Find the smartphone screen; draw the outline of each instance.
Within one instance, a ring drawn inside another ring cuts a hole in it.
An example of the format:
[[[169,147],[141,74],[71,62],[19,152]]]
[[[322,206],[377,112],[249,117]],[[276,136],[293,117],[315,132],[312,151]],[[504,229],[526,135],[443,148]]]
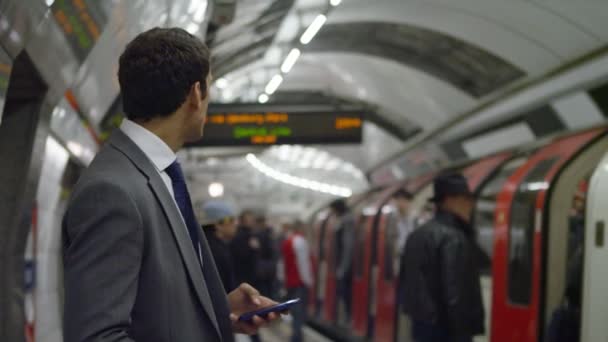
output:
[[[300,298],[296,298],[285,302],[274,305],[269,307],[263,308],[246,313],[241,315],[239,318],[240,321],[251,321],[255,315],[265,318],[269,313],[276,312],[283,312],[289,310],[290,307],[300,302]]]

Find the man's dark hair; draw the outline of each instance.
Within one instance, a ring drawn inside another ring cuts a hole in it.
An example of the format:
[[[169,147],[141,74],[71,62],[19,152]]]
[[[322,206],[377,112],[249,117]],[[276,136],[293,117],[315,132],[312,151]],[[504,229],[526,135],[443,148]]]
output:
[[[342,199],[336,199],[330,204],[330,208],[334,210],[337,214],[342,215],[346,213],[348,209],[346,202]]]
[[[411,201],[413,198],[413,194],[408,191],[404,189],[399,189],[398,191],[393,194],[393,198],[404,198]]]
[[[266,224],[266,216],[262,215],[259,215],[255,217],[255,220],[256,224],[263,225],[261,224]]]
[[[155,28],[138,35],[134,40],[129,43],[120,58],[118,75],[121,91],[124,111],[129,119],[147,120],[157,116],[167,116],[176,111],[184,102],[192,87],[196,82],[200,82],[202,95],[207,96],[206,80],[210,69],[210,56],[208,47],[199,39],[180,28]]]
[[[253,216],[255,215],[254,211],[249,209],[246,209],[242,211],[239,216],[239,220],[240,220],[242,224],[242,220],[243,222],[247,216]]]

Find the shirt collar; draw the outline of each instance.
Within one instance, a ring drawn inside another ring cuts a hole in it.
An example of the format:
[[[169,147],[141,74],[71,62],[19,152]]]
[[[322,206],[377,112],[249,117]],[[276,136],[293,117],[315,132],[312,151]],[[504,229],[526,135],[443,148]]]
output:
[[[139,147],[155,166],[159,172],[162,172],[176,160],[176,155],[166,143],[156,135],[138,124],[130,120],[125,118],[119,128]]]

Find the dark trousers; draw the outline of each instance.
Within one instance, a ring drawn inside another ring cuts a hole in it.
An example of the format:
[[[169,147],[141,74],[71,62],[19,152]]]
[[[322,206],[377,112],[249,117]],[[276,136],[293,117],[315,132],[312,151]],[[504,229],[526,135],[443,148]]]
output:
[[[450,336],[448,331],[445,327],[441,327],[436,325],[425,322],[419,321],[412,321],[412,337],[415,342],[472,342],[472,336]]]
[[[338,279],[337,284],[337,303],[344,303],[346,314],[345,318],[346,322],[350,322],[351,315],[352,289],[352,277],[347,276],[342,279]]]
[[[252,335],[250,336],[250,340],[253,342],[261,342],[261,337],[260,339],[259,335],[255,334],[257,335]]]
[[[302,286],[300,287],[292,288],[288,289],[288,298],[291,299],[300,298],[301,302],[291,307],[290,312],[292,319],[292,333],[291,342],[302,342],[303,340],[302,329],[306,321],[306,317],[307,299],[308,291],[306,287]]]

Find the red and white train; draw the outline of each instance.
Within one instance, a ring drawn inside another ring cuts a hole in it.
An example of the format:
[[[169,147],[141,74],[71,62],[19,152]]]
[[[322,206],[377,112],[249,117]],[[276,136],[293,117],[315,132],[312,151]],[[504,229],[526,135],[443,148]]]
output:
[[[605,341],[608,327],[600,321],[608,315],[608,301],[602,291],[608,288],[608,278],[600,271],[608,252],[604,247],[604,224],[608,210],[608,128],[601,127],[540,142],[534,146],[495,154],[457,167],[465,176],[477,197],[473,221],[476,228],[483,266],[482,286],[486,310],[486,335],[479,340],[495,342],[531,342],[544,341],[553,312],[561,305],[566,288],[567,266],[577,248],[585,248],[585,257],[583,282],[582,341]],[[352,314],[348,322],[344,321],[343,311],[337,303],[335,269],[336,265],[333,236],[336,220],[326,209],[318,213],[312,219],[311,238],[316,277],[315,287],[311,291],[309,311],[313,321],[320,325],[346,328],[350,335],[380,342],[410,341],[408,321],[397,306],[399,257],[394,246],[397,227],[391,197],[401,187],[415,194],[412,204],[414,212],[423,213],[432,191],[432,173],[350,198],[350,205],[358,219],[353,266]],[[573,210],[578,210],[583,229],[578,231],[572,227]]]

